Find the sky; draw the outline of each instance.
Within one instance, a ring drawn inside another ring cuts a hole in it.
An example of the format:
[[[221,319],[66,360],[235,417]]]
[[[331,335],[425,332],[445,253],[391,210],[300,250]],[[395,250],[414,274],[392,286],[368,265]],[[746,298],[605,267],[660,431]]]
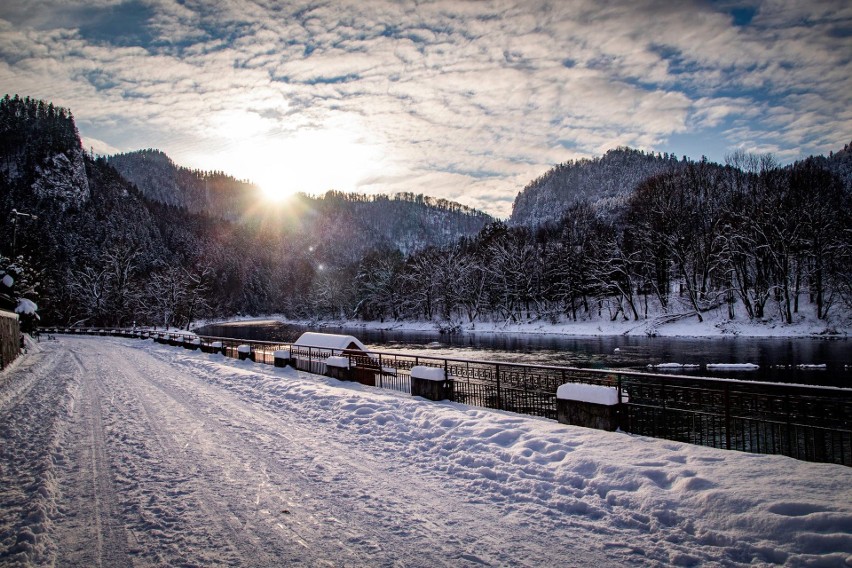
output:
[[[852,139],[852,3],[842,0],[650,1],[387,1],[373,0],[320,2],[149,0],[5,0],[0,7],[0,91],[48,100],[72,110],[86,148],[103,155],[146,148],[163,149],[179,166],[220,171],[255,182],[271,194],[322,193],[330,189],[368,193],[414,192],[452,200],[507,218],[518,191],[557,163],[597,157],[618,146],[721,161],[734,150],[773,154],[782,163],[840,149]]]

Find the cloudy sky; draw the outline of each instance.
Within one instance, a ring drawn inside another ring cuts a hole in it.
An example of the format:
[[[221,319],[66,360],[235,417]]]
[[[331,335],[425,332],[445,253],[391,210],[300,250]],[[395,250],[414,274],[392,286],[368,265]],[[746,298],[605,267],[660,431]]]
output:
[[[184,166],[219,170],[256,182],[269,191],[321,193],[330,188],[367,193],[409,191],[447,198],[506,217],[517,192],[556,163],[599,155],[618,145],[720,160],[733,149],[774,153],[781,162],[838,149],[852,140],[852,4],[848,0],[642,1],[569,0],[559,1],[340,1],[320,2],[152,0],[4,0],[0,8],[0,86],[6,92],[39,97],[72,109],[86,146],[101,154],[158,147]]]

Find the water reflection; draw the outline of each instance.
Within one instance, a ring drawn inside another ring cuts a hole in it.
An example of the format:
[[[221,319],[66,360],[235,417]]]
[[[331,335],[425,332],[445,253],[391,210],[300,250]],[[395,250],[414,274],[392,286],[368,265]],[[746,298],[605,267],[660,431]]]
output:
[[[292,342],[305,331],[352,334],[374,350],[427,354],[442,357],[549,365],[647,370],[649,365],[672,363],[699,365],[698,369],[672,369],[672,373],[808,384],[830,385],[852,388],[852,354],[848,340],[834,340],[811,338],[677,338],[633,336],[590,337],[526,334],[517,335],[467,332],[462,334],[442,335],[437,332],[385,330],[367,330],[360,328],[325,327],[320,330],[272,321],[235,323],[207,326],[198,331],[203,334],[254,340]],[[718,363],[744,364],[749,363],[760,365],[758,371],[708,371],[704,366]],[[825,365],[824,369],[801,369],[799,365]]]

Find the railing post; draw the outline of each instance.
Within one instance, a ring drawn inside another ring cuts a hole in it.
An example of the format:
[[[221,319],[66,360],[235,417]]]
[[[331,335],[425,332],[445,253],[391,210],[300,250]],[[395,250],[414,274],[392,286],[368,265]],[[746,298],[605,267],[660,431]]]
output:
[[[497,396],[497,409],[502,409],[501,387],[500,384],[500,365],[496,363],[495,368],[495,376]]]
[[[786,455],[790,457],[797,457],[793,455],[792,442],[791,408],[790,403],[790,396],[788,392],[785,396],[785,406],[786,428],[786,442],[787,450]]]
[[[729,385],[725,383],[724,390],[724,400],[725,422],[726,450],[731,450],[731,417],[730,398]]]
[[[668,417],[666,395],[666,383],[663,378],[660,382],[661,391],[662,413],[662,426],[663,434],[661,437],[665,439],[668,437]],[[656,431],[654,435],[656,436]]]

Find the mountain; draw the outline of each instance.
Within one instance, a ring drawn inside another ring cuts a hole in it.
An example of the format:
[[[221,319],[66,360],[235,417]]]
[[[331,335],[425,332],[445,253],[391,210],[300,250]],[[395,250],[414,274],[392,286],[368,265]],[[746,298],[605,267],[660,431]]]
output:
[[[130,269],[141,274],[148,272],[163,259],[164,243],[151,215],[138,191],[102,160],[95,160],[84,152],[72,115],[68,110],[35,99],[5,96],[0,102],[0,238],[3,261],[20,273],[32,274],[31,283],[22,295],[38,304],[42,318],[54,321],[72,322],[86,306],[96,306],[99,312],[121,312],[127,309],[127,280],[118,278],[108,283],[106,275],[111,262],[116,275]]]
[[[560,165],[528,186],[518,198],[511,224],[496,223],[487,215],[451,202],[417,195],[369,196],[331,191],[320,197],[299,195],[275,205],[259,200],[254,187],[217,172],[195,172],[176,165],[163,153],[149,150],[108,160],[84,153],[71,112],[38,100],[7,96],[0,100],[0,269],[15,287],[5,294],[34,302],[43,323],[115,326],[133,323],[187,326],[197,318],[280,313],[293,318],[421,318],[431,321],[541,321],[695,315],[714,310],[760,320],[782,308],[784,322],[791,323],[805,313],[822,320],[852,311],[850,148],[781,168],[761,160],[762,171],[711,164],[619,148],[600,158]]]
[[[405,255],[429,247],[444,247],[456,242],[461,238],[475,235],[486,225],[494,221],[489,215],[450,201],[406,193],[397,194],[393,196],[379,195],[374,196],[330,191],[320,197],[312,197],[301,194],[294,196],[292,208],[298,213],[286,227],[291,236],[306,240],[308,245],[326,249],[340,249],[334,257],[354,257],[343,250],[360,255],[371,249],[397,249]]]
[[[513,206],[513,211],[509,221],[510,225],[538,226],[559,220],[566,209],[582,201],[588,202],[600,209],[609,209],[623,205],[630,194],[641,182],[654,175],[680,167],[686,161],[678,161],[674,155],[648,153],[628,148],[618,148],[610,151],[600,158],[577,160],[558,165],[528,184],[517,196]]]
[[[10,203],[17,203],[20,208],[25,204],[17,202],[16,187],[24,187],[28,189],[27,199],[51,199],[62,211],[69,206],[79,206],[88,200],[90,192],[86,175],[84,153],[80,139],[70,111],[39,100],[6,95],[0,103],[0,173],[9,191],[5,196]]]
[[[113,167],[127,180],[135,184],[146,198],[163,204],[181,207],[192,213],[205,213],[226,219],[236,220],[260,197],[260,191],[258,187],[246,181],[240,181],[219,171],[209,172],[189,169],[175,164],[166,154],[158,150],[148,149],[108,157],[107,162]]]
[[[31,286],[13,292],[38,304],[42,323],[98,325],[122,325],[133,321],[184,326],[200,315],[283,313],[306,318],[323,311],[349,314],[357,303],[356,278],[366,257],[400,259],[416,250],[449,246],[494,220],[485,214],[448,201],[415,195],[370,196],[331,192],[319,197],[300,195],[277,205],[261,200],[256,187],[219,172],[201,172],[179,167],[161,151],[147,150],[101,159],[85,153],[71,112],[40,100],[7,96],[0,100],[0,271],[33,274]]]
[[[382,195],[374,196],[331,191],[320,197],[299,194],[286,203],[257,208],[256,203],[264,198],[256,186],[218,172],[203,172],[178,166],[164,152],[149,149],[112,156],[106,160],[125,178],[137,186],[147,199],[163,204],[182,208],[192,213],[199,213],[243,223],[262,223],[267,226],[275,224],[274,215],[279,215],[280,227],[271,230],[284,233],[308,246],[335,250],[332,256],[352,260],[353,256],[372,248],[398,249],[405,254],[430,246],[445,246],[464,236],[472,236],[494,219],[486,214],[449,201],[404,193],[391,197]]]

